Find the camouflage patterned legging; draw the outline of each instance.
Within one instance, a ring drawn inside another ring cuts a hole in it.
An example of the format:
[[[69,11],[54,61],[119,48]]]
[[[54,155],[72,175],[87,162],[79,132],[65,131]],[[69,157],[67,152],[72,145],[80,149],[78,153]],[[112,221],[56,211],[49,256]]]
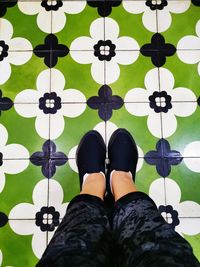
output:
[[[125,267],[200,267],[200,265],[193,254],[192,249],[188,242],[177,233],[174,230],[163,218],[158,211],[154,202],[145,194],[141,192],[134,192],[127,195],[118,200],[115,204],[112,225],[110,226],[104,203],[100,198],[89,195],[80,195],[75,197],[70,203],[64,218],[53,237],[42,258],[36,266],[41,267],[110,267],[114,266]]]

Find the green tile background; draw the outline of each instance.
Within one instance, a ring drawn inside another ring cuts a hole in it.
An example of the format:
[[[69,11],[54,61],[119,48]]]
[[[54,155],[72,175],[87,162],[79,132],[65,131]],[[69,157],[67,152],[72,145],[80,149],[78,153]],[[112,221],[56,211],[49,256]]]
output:
[[[30,163],[27,169],[20,173],[13,175],[6,174],[6,185],[0,196],[0,211],[8,215],[11,209],[16,205],[23,202],[32,203],[32,192],[35,186],[43,177],[41,168]],[[18,115],[13,106],[12,109],[1,113],[0,121],[6,128],[8,132],[8,144],[16,143],[25,146],[31,155],[35,152],[42,150],[42,145],[46,140],[40,137],[35,130],[35,118],[25,118]],[[8,224],[0,229],[0,248],[3,254],[3,261],[2,266],[12,266],[16,267],[33,266],[38,262],[31,248],[31,235],[24,236],[15,234]],[[55,68],[62,72],[66,80],[65,89],[76,89],[81,91],[87,99],[93,95],[97,96],[100,85],[93,80],[91,74],[91,64],[82,65],[74,61],[69,53],[67,57],[59,58]],[[37,57],[33,54],[31,59],[26,64],[18,66],[11,64],[12,74],[9,80],[0,87],[4,96],[11,98],[13,102],[18,93],[26,89],[36,89],[36,81],[40,72],[47,69],[42,58]],[[65,117],[65,129],[61,136],[54,140],[58,151],[63,151],[67,156],[72,147],[77,145],[80,139],[85,132],[93,128],[102,121],[98,116],[98,112],[87,107],[85,112],[76,118]],[[110,86],[114,95],[119,95],[124,99],[127,92],[133,88],[145,88],[144,79],[147,72],[151,69],[155,68],[150,59],[140,54],[138,60],[130,65],[120,65],[120,78]],[[137,117],[129,114],[124,106],[119,110],[114,110],[110,122],[115,123],[118,127],[127,128],[135,138],[136,142],[146,155],[149,150],[154,150],[158,139],[149,132],[147,125],[147,117]],[[89,27],[94,20],[100,17],[96,9],[87,5],[83,12],[79,14],[67,14],[67,23],[63,29],[56,34],[59,44],[66,44],[69,48],[73,40],[81,36],[90,36]],[[13,38],[20,36],[29,40],[32,44],[33,48],[39,44],[43,44],[44,40],[47,35],[38,28],[36,21],[37,15],[31,16],[21,13],[17,5],[8,9],[4,17],[10,21],[14,28]],[[113,9],[110,17],[117,21],[120,27],[119,37],[124,36],[129,36],[137,40],[140,47],[145,44],[150,42],[153,33],[144,28],[142,21],[142,14],[133,14],[126,12],[122,5]],[[186,35],[196,35],[195,28],[197,22],[200,18],[200,8],[191,4],[190,9],[181,14],[172,14],[172,23],[170,28],[162,34],[166,41],[176,46],[179,40]],[[173,73],[175,80],[174,88],[179,87],[185,87],[191,89],[199,98],[200,77],[197,70],[197,64],[184,64],[176,54],[172,57],[168,57],[166,63],[163,67],[168,69]],[[200,107],[198,106],[196,112],[190,116],[185,118],[177,117],[178,126],[176,132],[167,139],[172,148],[182,152],[186,144],[199,139],[199,129]],[[188,169],[184,162],[173,167],[169,177],[176,181],[181,189],[181,201],[191,200],[200,204],[199,188],[200,184],[200,173],[195,173]],[[56,174],[52,178],[60,183],[64,192],[63,202],[69,202],[79,191],[79,181],[78,174],[71,169],[68,163],[57,168]],[[155,167],[149,165],[144,161],[141,170],[137,173],[136,184],[140,190],[148,193],[151,183],[159,177]],[[196,256],[200,259],[200,234],[193,236],[184,236],[192,245]],[[26,26],[31,24],[31,28]]]

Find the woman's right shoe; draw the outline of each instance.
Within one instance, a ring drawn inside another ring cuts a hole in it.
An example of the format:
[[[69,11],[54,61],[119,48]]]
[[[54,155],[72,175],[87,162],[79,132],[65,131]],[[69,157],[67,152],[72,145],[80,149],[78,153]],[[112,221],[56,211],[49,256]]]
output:
[[[82,137],[82,138],[78,146],[76,154],[76,162],[78,167],[80,183],[80,189],[82,189],[82,186],[85,174],[96,173],[97,173],[101,172],[105,174],[105,165],[106,151],[106,147],[104,141],[102,137],[97,131],[93,130],[92,130],[88,132]]]
[[[137,146],[131,134],[125,129],[119,128],[112,135],[109,141],[108,148],[108,157],[110,162],[108,167],[107,178],[107,190],[108,194],[111,194],[110,181],[110,175],[113,170],[119,171],[130,172],[131,172],[133,180],[135,180],[136,166],[137,166],[138,158],[138,153]]]

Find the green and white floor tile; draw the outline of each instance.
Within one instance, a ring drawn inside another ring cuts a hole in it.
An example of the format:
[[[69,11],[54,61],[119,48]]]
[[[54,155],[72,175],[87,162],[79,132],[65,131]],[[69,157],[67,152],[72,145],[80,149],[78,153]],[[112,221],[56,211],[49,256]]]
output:
[[[200,0],[118,0],[114,1],[102,0],[72,0],[44,1],[36,0],[0,0],[0,180],[0,266],[34,266],[42,254],[64,214],[68,203],[79,191],[79,181],[75,159],[76,148],[82,135],[90,129],[99,131],[107,143],[113,131],[119,127],[127,128],[133,135],[137,143],[139,151],[139,161],[136,182],[139,189],[147,193],[153,198],[166,221],[190,242],[198,259],[200,260],[200,128]]]

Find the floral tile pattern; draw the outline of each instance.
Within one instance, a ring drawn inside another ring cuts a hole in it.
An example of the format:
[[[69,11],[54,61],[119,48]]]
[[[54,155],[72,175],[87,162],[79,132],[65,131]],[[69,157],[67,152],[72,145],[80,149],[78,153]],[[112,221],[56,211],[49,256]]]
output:
[[[120,127],[128,129],[135,138],[139,153],[136,182],[139,189],[149,194],[155,201],[161,214],[170,225],[190,242],[198,259],[200,260],[200,197],[199,193],[200,179],[200,132],[199,128],[200,108],[200,94],[199,90],[200,70],[200,0],[117,0],[113,1],[103,0],[60,0],[56,1],[36,0],[25,1],[17,0],[6,1],[0,0],[0,266],[34,266],[41,256],[63,216],[70,200],[79,193],[79,180],[75,157],[77,146],[83,134],[89,130],[94,129],[99,131],[107,144],[113,131]]]

